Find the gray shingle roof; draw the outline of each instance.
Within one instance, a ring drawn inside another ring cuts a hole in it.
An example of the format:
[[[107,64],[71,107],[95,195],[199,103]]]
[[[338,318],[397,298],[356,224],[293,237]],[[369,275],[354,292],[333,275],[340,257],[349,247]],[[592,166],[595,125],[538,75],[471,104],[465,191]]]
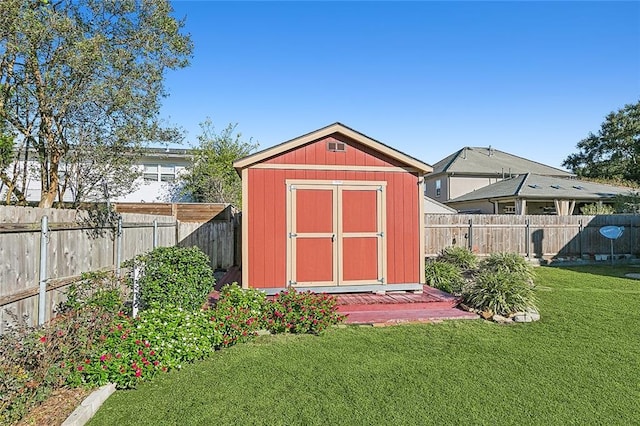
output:
[[[533,173],[541,175],[558,176],[562,176],[567,177],[574,176],[572,173],[507,153],[492,148],[478,147],[465,147],[460,150],[452,154],[433,165],[434,173],[479,174],[504,175],[517,175],[525,173]]]
[[[594,200],[610,199],[617,194],[630,192],[629,188],[597,183],[569,178],[564,178],[527,173],[486,186],[451,200],[448,202],[472,201],[486,199],[509,198],[546,199],[561,199]]]

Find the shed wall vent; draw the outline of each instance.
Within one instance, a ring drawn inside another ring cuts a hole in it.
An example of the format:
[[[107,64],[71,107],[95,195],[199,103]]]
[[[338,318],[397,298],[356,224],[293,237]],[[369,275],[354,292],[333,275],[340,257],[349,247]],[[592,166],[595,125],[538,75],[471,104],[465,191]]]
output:
[[[346,144],[342,142],[329,142],[328,141],[327,146],[328,151],[333,152],[345,152],[346,150]]]

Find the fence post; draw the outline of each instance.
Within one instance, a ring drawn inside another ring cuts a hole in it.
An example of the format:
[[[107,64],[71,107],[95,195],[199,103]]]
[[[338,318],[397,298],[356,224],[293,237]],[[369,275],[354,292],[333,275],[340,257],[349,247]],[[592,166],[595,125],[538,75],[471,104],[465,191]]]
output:
[[[156,249],[158,245],[158,224],[157,219],[154,219],[153,224],[153,249]]]
[[[47,274],[47,255],[49,235],[48,222],[48,218],[46,215],[41,218],[41,229],[40,252],[39,279],[39,300],[38,321],[38,325],[44,325],[46,316],[45,310],[46,308],[46,296]]]
[[[469,219],[468,242],[468,247],[470,251],[473,251],[473,220],[471,219]]]
[[[138,316],[139,303],[139,286],[140,270],[140,266],[134,261],[133,278],[133,292],[132,311],[132,315],[134,318]]]
[[[583,259],[584,254],[583,251],[583,241],[582,243],[583,235],[583,231],[584,229],[582,219],[580,219],[579,222],[579,236],[578,241],[579,247],[580,259]]]
[[[526,224],[525,231],[526,233],[525,237],[526,251],[526,255],[527,259],[530,259],[530,220],[527,218],[525,221],[525,226]]]
[[[123,223],[122,222],[122,217],[119,217],[117,222],[116,239],[116,263],[115,267],[116,275],[119,279],[121,272],[122,250],[122,232],[123,228],[122,227]]]

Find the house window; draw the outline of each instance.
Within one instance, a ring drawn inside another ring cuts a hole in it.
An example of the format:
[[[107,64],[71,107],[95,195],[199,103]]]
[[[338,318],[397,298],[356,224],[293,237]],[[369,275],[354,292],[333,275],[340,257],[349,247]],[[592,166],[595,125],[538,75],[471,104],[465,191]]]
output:
[[[441,195],[441,180],[439,179],[435,181],[435,195],[436,197],[440,197]]]
[[[174,182],[176,177],[176,169],[175,165],[144,164],[143,177],[145,181],[150,182]]]
[[[158,180],[158,165],[146,164],[144,166],[143,177],[145,181],[149,181],[149,182]]]
[[[160,168],[160,180],[163,182],[174,182],[176,173],[175,172],[175,166],[171,165],[161,165]]]

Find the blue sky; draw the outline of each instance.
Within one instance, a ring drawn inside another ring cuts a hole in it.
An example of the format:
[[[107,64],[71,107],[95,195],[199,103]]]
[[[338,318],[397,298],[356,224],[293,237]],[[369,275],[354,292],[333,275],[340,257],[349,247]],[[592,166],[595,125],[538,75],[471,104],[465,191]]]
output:
[[[430,164],[465,146],[488,146],[557,167],[574,151],[577,141],[598,130],[606,114],[640,98],[640,2],[257,2],[173,1],[176,17],[186,18],[185,31],[191,33],[195,46],[191,67],[168,73],[162,117],[187,131],[185,145],[195,144],[200,122],[209,116],[218,130],[233,122],[246,138],[252,137],[262,149],[293,138],[337,121]]]

